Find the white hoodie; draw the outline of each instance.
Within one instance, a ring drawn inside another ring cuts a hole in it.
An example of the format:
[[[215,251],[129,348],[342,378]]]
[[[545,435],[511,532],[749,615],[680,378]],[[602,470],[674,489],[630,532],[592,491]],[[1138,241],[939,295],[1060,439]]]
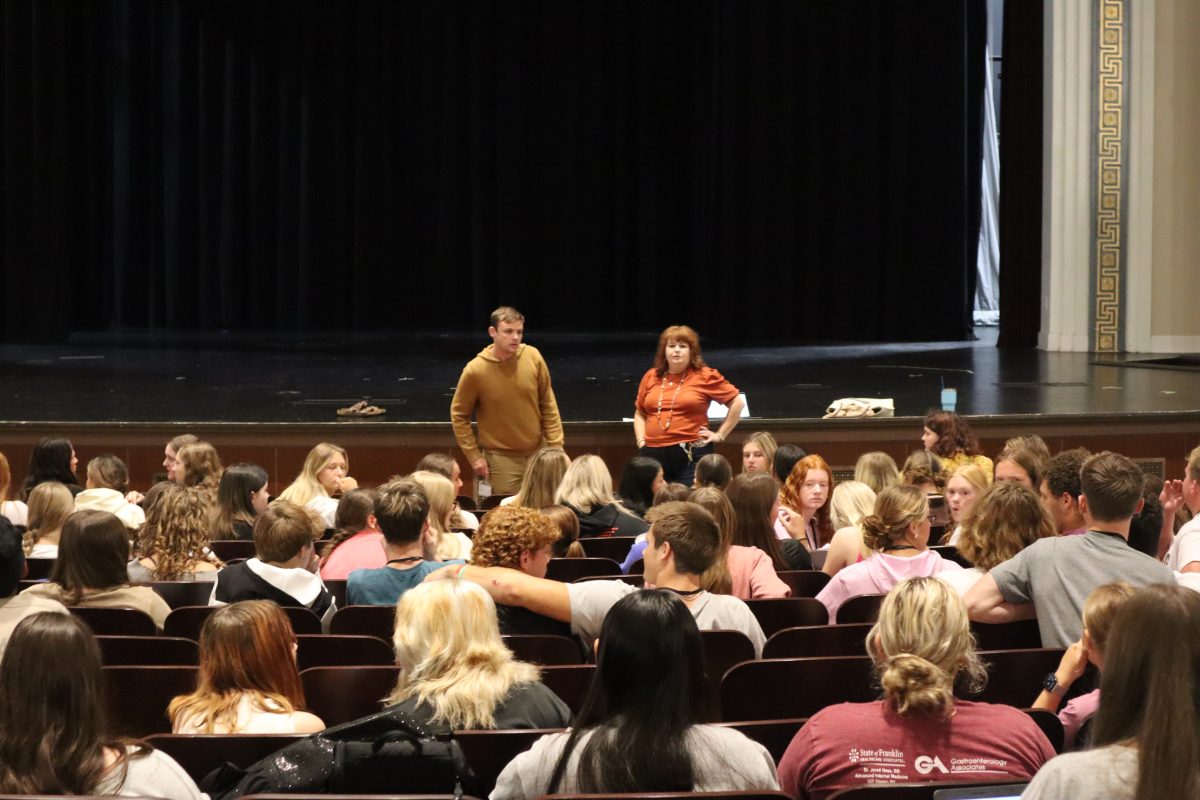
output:
[[[127,502],[122,494],[115,490],[106,488],[84,490],[75,497],[75,510],[97,510],[110,512],[117,516],[128,529],[135,530],[141,527],[145,521],[144,511],[138,506]]]

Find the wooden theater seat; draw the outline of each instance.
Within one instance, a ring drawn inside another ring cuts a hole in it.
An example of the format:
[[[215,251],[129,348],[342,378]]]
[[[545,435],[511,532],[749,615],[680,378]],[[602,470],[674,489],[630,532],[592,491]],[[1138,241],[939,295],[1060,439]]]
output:
[[[297,635],[297,665],[300,670],[316,667],[337,666],[391,666],[395,664],[395,655],[391,646],[375,637],[368,636],[322,634]]]
[[[502,637],[505,646],[509,648],[517,659],[523,661],[543,666],[562,666],[583,664],[583,656],[579,644],[575,639],[564,636],[550,635],[507,635]]]
[[[170,734],[153,734],[145,739],[149,744],[171,756],[197,782],[227,762],[243,769],[300,739],[305,738],[303,734]]]
[[[98,635],[133,636],[155,636],[159,633],[154,621],[146,612],[137,609],[116,607],[80,606],[70,606],[69,611],[84,621],[93,632]]]
[[[756,659],[753,644],[747,636],[739,631],[723,630],[702,630],[701,641],[704,650],[706,682],[709,688],[709,712],[707,716],[710,721],[720,720],[720,686],[723,676],[737,664]]]
[[[763,659],[832,656],[858,656],[864,654],[867,634],[873,626],[869,623],[847,623],[835,625],[821,625],[787,628],[772,635],[764,648]]]
[[[555,732],[559,729],[524,729],[520,730],[481,730],[456,732],[453,737],[458,741],[466,760],[475,776],[478,790],[482,796],[487,797],[492,793],[497,779],[506,765],[518,755],[528,750],[541,736]]]
[[[837,624],[852,623],[874,623],[878,618],[879,610],[886,594],[870,594],[852,597],[845,601],[838,609],[836,614]]]
[[[826,607],[814,598],[798,597],[779,599],[753,599],[745,602],[754,614],[767,638],[784,628],[800,626],[823,625],[828,623],[828,613]]]
[[[614,536],[612,537],[588,537],[579,539],[586,555],[591,558],[609,558],[619,565],[625,560],[636,540],[634,536]]]
[[[818,570],[789,570],[776,573],[781,580],[791,588],[791,596],[795,598],[806,597],[814,598],[830,582],[830,576]]]
[[[300,673],[305,695],[310,711],[322,719],[328,727],[351,721],[378,712],[384,707],[383,700],[395,687],[399,670],[394,666],[330,666],[307,668]]]
[[[107,687],[109,714],[114,734],[139,738],[158,733],[168,733],[171,729],[167,716],[168,705],[174,697],[195,691],[198,668],[193,666],[105,666],[102,670]]]
[[[722,720],[728,722],[809,717],[826,706],[841,702],[865,702],[875,698],[878,692],[872,688],[873,665],[867,655],[817,658],[800,658],[756,661],[739,664],[726,674],[721,686]]]
[[[373,636],[390,643],[392,639],[396,611],[394,606],[352,605],[338,608],[330,623],[330,633],[342,635],[362,635]]]
[[[186,638],[165,636],[123,636],[101,635],[96,637],[101,653],[103,666],[198,666],[198,646],[195,641]]]
[[[172,609],[187,606],[203,606],[207,604],[215,583],[204,581],[157,581],[148,584]]]
[[[545,577],[550,580],[569,582],[585,577],[606,576],[621,576],[620,563],[609,558],[590,558],[554,558],[550,559]]]

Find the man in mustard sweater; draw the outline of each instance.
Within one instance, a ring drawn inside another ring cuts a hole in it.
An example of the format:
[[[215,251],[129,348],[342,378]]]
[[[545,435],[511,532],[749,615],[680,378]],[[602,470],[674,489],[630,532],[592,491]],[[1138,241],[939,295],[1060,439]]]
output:
[[[543,446],[562,448],[564,439],[562,425],[547,366],[537,348],[523,344],[524,316],[513,307],[503,306],[492,312],[488,331],[493,343],[485,348],[464,368],[451,404],[451,419],[459,446],[479,477],[489,480],[495,494],[514,494],[519,492],[527,458]],[[477,419],[478,441],[472,429],[472,413]]]

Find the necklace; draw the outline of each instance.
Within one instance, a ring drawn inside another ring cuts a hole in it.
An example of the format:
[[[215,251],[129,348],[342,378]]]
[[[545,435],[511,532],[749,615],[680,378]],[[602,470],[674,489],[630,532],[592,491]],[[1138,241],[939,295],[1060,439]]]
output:
[[[664,423],[662,417],[664,391],[669,385],[665,374],[660,384],[660,392],[658,400],[656,416],[660,429],[664,431],[669,430],[671,423],[677,397],[688,376],[686,368],[679,381],[675,386],[675,390],[670,405],[666,422]]]
[[[422,557],[414,556],[387,560],[386,565],[396,564],[411,563],[419,562],[424,560]]]
[[[918,548],[913,545],[905,544],[896,544],[882,548],[885,552],[910,549],[917,550]]]
[[[689,598],[694,597],[705,591],[702,587],[692,590],[682,590],[669,587],[657,587],[662,588],[674,593],[679,596],[685,598]]]

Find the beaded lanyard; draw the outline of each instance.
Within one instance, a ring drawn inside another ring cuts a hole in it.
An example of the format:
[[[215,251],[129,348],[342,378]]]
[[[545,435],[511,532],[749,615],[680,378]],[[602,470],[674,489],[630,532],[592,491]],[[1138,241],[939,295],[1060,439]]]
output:
[[[679,393],[688,376],[687,370],[676,386],[668,413],[667,423],[663,423],[661,415],[663,404],[663,396],[666,385],[665,375],[660,384],[660,392],[657,407],[656,418],[661,430],[665,431],[669,429],[671,424],[675,404]]]

